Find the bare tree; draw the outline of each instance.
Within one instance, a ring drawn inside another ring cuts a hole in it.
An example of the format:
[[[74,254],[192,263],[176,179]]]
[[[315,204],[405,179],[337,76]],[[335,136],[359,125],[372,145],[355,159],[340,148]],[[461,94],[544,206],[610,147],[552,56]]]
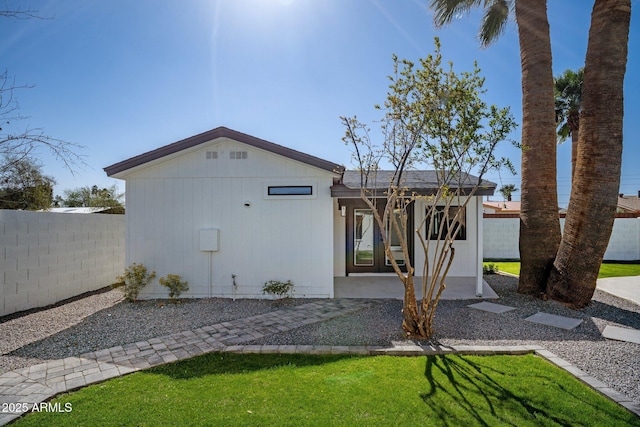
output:
[[[73,173],[78,167],[85,164],[83,157],[77,153],[84,147],[78,144],[49,136],[40,128],[21,125],[26,117],[19,114],[19,105],[15,94],[17,90],[33,88],[32,86],[16,84],[15,78],[9,75],[6,69],[0,76],[0,156],[9,156],[16,160],[25,160],[35,155],[39,148],[43,148],[47,150],[69,170]],[[11,19],[26,19],[35,18],[42,19],[38,12],[29,8],[27,9],[17,8],[0,10],[0,17]],[[0,169],[1,174],[5,169]]]
[[[32,18],[43,19],[39,14],[39,12],[30,8],[24,9],[18,7],[13,9],[0,9],[0,16],[12,19],[30,19]]]

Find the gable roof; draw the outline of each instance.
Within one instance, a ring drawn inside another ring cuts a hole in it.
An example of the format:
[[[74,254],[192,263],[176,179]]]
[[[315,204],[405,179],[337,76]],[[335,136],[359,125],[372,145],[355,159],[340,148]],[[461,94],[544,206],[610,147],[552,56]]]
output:
[[[496,213],[519,213],[521,209],[521,201],[483,201],[483,207],[492,209],[496,209]]]
[[[344,171],[344,167],[335,163],[264,140],[249,135],[224,127],[219,127],[202,133],[136,156],[104,168],[105,173],[110,177],[125,171],[199,145],[213,140],[219,138],[228,138],[294,160],[334,173],[340,174]]]
[[[626,212],[640,212],[640,191],[638,196],[619,195],[617,205],[619,211]]]
[[[430,195],[435,194],[440,186],[438,182],[436,171],[414,170],[404,172],[404,185],[409,192],[413,192],[420,195]],[[361,175],[360,171],[345,171],[342,178],[341,182],[336,184],[331,187],[331,193],[333,197],[360,197]],[[375,180],[371,180],[367,183],[366,188],[372,190],[372,189],[383,191],[387,189],[394,173],[393,171],[385,170],[377,170]],[[465,194],[471,191],[475,186],[478,181],[478,177],[468,174],[458,180],[459,187]],[[483,179],[475,194],[476,196],[493,195],[497,184]]]

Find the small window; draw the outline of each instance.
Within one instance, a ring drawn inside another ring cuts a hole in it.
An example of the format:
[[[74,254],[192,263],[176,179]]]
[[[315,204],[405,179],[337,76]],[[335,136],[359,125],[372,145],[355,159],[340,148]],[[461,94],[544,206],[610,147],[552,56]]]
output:
[[[442,240],[447,234],[455,216],[462,207],[454,206],[450,206],[446,212],[444,206],[440,206],[436,208],[432,229],[428,231],[430,240]],[[466,211],[463,210],[458,218],[459,224],[454,225],[457,227],[459,225],[459,229],[455,236],[455,240],[466,240]],[[439,232],[442,226],[441,235]]]
[[[290,196],[309,195],[313,195],[313,186],[269,186],[267,195],[272,196]]]
[[[206,154],[206,159],[210,160],[213,159],[217,159],[218,157],[218,152],[216,151],[207,151]]]
[[[230,151],[230,159],[240,160],[247,159],[248,155],[247,151]]]

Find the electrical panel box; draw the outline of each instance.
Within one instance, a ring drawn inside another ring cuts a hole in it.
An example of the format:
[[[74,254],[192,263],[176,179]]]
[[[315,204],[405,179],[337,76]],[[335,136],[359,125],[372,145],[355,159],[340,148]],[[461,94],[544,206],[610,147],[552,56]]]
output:
[[[200,249],[202,251],[219,251],[219,229],[212,228],[210,229],[201,229],[199,237]]]

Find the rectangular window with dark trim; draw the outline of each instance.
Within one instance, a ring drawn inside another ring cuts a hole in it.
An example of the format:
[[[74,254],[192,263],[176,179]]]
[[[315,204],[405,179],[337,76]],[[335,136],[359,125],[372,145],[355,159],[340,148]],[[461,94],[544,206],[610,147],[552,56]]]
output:
[[[466,209],[464,207],[450,206],[447,211],[444,206],[437,206],[431,230],[428,231],[430,240],[443,240],[452,225],[455,216],[460,209]],[[459,224],[454,225],[457,227],[459,225],[459,229],[455,236],[455,240],[466,240],[466,211],[463,210],[458,218]]]
[[[309,195],[313,194],[313,186],[268,186],[268,196],[288,196]]]

